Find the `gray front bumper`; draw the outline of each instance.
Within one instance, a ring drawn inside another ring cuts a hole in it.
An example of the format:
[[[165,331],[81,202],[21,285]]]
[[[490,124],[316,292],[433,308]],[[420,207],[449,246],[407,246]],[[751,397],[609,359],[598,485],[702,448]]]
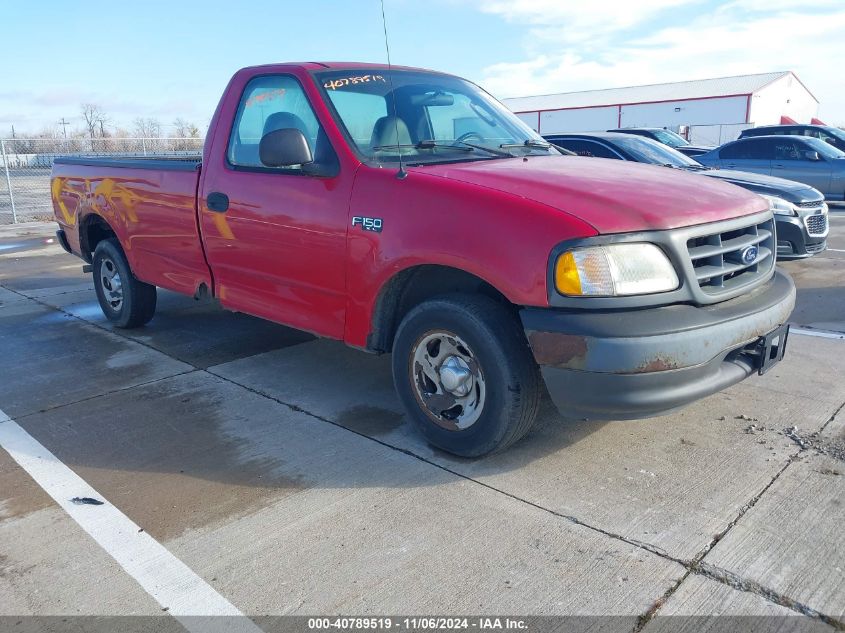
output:
[[[747,294],[724,302],[707,306],[677,305],[641,310],[583,312],[528,308],[521,311],[523,325],[536,360],[540,366],[549,392],[562,414],[569,417],[599,419],[626,419],[651,416],[682,406],[740,381],[755,371],[754,347],[759,338],[786,322],[794,306],[795,288],[790,278],[778,271],[769,282]]]

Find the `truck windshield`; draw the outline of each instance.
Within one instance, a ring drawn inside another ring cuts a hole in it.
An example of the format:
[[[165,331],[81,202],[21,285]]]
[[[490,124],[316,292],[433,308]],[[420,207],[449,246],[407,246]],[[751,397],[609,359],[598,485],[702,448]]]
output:
[[[560,154],[552,146],[491,96],[470,82],[453,76],[417,71],[374,69],[356,69],[315,73],[315,77],[333,108],[338,121],[359,154],[374,162],[397,162],[399,157],[411,164],[515,157],[530,154]]]

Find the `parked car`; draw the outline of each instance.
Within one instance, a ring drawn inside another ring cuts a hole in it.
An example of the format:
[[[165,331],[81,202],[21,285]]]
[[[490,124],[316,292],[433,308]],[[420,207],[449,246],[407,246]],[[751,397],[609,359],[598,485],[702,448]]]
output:
[[[610,132],[628,134],[649,138],[677,150],[682,153],[689,156],[696,156],[710,151],[713,148],[709,146],[696,146],[691,144],[684,138],[673,131],[662,128],[642,127],[638,128],[620,128],[607,131]]]
[[[762,136],[741,139],[726,144],[696,158],[701,163],[708,166],[746,171],[776,176],[804,183],[821,191],[829,201],[845,201],[845,153],[829,144],[816,138],[793,136]]]
[[[641,162],[694,172],[731,183],[763,196],[768,200],[776,221],[778,259],[791,259],[806,258],[825,249],[828,232],[828,209],[821,192],[803,183],[745,172],[709,168],[671,148],[650,139],[626,134],[608,133],[582,133],[583,134],[548,135],[544,138],[558,147],[584,156]]]
[[[459,77],[424,70],[360,64],[308,62],[251,67],[236,72],[211,119],[202,159],[57,158],[50,182],[60,243],[88,263],[103,314],[117,327],[139,327],[154,318],[157,287],[196,296],[211,295],[225,307],[339,340],[372,353],[392,352],[394,384],[410,419],[433,445],[459,455],[476,456],[506,447],[528,432],[539,408],[542,376],[555,403],[567,417],[602,419],[640,418],[673,409],[766,370],[783,356],[795,294],[793,282],[774,266],[774,221],[766,200],[736,187],[692,174],[621,162],[596,164],[584,158],[562,155],[486,92]]]
[[[744,130],[740,134],[739,139],[759,136],[778,135],[792,135],[818,138],[836,147],[841,150],[845,151],[845,131],[837,127],[807,124],[797,124],[793,125],[777,125],[761,126]]]

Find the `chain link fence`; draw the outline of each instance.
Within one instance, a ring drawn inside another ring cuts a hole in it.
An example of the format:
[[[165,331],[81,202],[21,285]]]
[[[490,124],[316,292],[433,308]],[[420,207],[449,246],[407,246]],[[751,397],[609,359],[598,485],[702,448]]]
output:
[[[202,153],[203,138],[74,138],[70,139],[0,139],[0,224],[45,220],[52,220],[53,214],[50,191],[50,173],[54,159],[63,156],[98,156],[121,157],[166,156],[192,156]]]

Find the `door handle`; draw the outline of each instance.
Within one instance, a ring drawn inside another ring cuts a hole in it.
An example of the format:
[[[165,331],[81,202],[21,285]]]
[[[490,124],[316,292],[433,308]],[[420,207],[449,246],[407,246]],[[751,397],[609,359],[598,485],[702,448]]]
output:
[[[229,199],[226,194],[218,192],[212,192],[207,195],[206,202],[208,209],[215,212],[226,212],[229,206]]]
[[[727,163],[725,166],[729,168],[735,168],[735,163]]]
[[[774,164],[773,167],[776,168],[783,168],[785,167],[781,164]]]

